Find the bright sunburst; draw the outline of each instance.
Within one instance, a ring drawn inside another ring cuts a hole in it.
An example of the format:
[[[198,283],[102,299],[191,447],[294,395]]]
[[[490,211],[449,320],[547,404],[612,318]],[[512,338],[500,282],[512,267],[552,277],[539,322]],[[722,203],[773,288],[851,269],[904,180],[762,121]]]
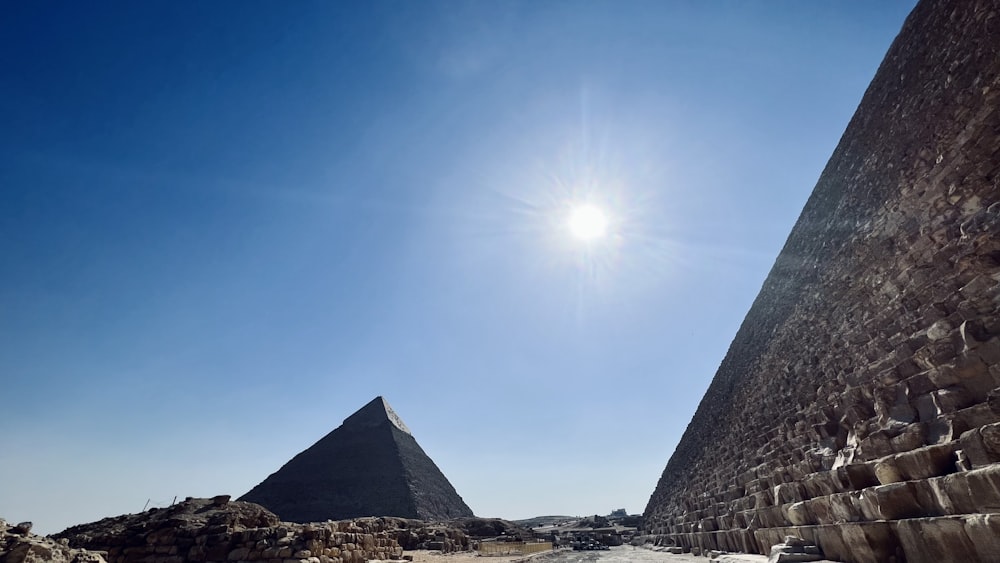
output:
[[[604,236],[607,232],[608,220],[604,212],[599,208],[590,204],[583,204],[575,207],[571,210],[568,218],[567,225],[572,235],[577,238],[586,241],[593,240]]]

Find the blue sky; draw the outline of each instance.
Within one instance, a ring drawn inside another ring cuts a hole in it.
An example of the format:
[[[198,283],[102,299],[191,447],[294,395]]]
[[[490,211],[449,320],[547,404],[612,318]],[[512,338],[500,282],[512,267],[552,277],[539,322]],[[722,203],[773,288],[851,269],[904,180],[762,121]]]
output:
[[[181,2],[26,4],[6,8],[0,33],[0,362],[4,431],[0,436],[0,518],[32,521],[44,532],[189,496],[244,493],[377,395],[384,395],[477,515],[515,519],[544,514],[604,514],[617,507],[640,512],[876,68],[914,1],[858,2]],[[565,227],[567,212],[580,201],[599,205],[610,219],[608,236],[589,242],[574,239]]]

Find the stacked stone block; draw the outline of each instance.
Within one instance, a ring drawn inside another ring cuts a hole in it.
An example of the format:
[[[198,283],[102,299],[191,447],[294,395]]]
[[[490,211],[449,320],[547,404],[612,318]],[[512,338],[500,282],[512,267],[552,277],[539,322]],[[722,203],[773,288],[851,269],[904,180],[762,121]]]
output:
[[[55,537],[67,539],[70,545],[105,552],[108,563],[266,562],[271,563],[363,563],[370,560],[400,559],[403,550],[394,537],[401,530],[398,519],[370,518],[343,521],[303,524],[278,522],[277,517],[258,506],[247,503],[228,503],[228,496],[214,499],[189,499],[177,505],[151,513],[123,516],[68,529]]]
[[[796,535],[820,546],[828,557],[845,561],[891,561],[990,560],[1000,554],[1000,312],[1000,56],[1000,2],[947,0],[918,3],[882,64],[658,484],[645,513],[648,531],[682,547],[764,553],[786,535]]]
[[[32,522],[22,522],[15,525],[9,524],[4,520],[0,518],[0,563],[105,563],[104,553],[71,548],[66,540],[59,541],[45,536],[39,536],[30,532],[32,526]]]

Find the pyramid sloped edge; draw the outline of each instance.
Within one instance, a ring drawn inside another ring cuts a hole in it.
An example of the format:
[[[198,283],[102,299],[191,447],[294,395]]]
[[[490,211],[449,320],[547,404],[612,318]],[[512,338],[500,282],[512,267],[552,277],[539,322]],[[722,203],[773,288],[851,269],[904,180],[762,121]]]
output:
[[[239,499],[260,504],[278,514],[283,520],[301,522],[371,516],[394,516],[407,518],[438,519],[472,516],[472,512],[437,466],[418,444],[407,426],[380,395],[344,420],[343,424],[298,454]]]

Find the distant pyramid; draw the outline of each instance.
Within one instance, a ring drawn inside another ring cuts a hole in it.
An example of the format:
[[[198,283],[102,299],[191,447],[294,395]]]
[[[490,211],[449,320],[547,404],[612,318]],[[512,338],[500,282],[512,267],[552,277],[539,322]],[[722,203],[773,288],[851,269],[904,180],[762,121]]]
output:
[[[263,505],[285,521],[302,522],[337,520],[368,516],[391,516],[429,520],[437,520],[473,516],[472,512],[439,469],[418,444],[404,423],[380,395],[346,419],[342,425],[296,456],[239,499]]]

